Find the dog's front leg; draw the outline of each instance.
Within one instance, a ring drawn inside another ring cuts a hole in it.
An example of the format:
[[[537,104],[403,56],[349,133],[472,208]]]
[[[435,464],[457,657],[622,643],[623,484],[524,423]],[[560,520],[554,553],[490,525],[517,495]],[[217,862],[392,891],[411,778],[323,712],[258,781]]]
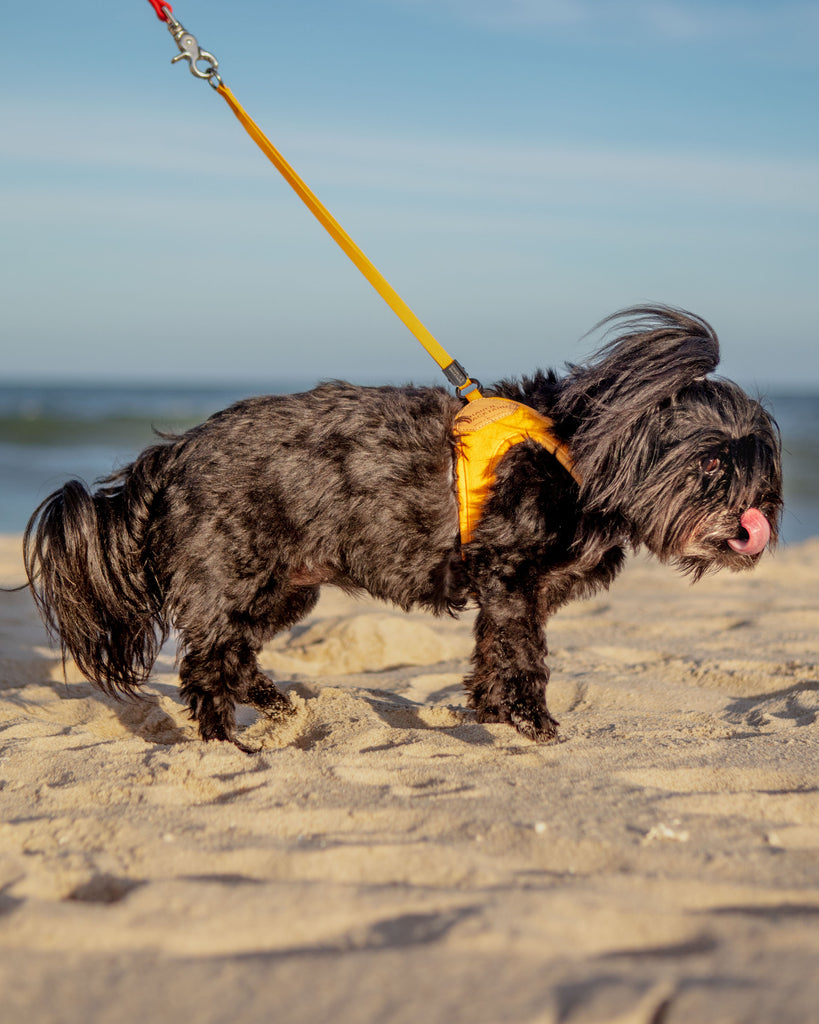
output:
[[[556,737],[558,723],[549,713],[546,703],[546,688],[549,677],[546,636],[538,614],[536,597],[507,591],[497,595],[478,594],[479,609],[474,628],[476,644],[473,656],[474,671],[464,682],[470,693],[470,706],[475,708],[477,720],[484,723],[501,722],[512,724],[523,735],[537,742],[548,742]]]

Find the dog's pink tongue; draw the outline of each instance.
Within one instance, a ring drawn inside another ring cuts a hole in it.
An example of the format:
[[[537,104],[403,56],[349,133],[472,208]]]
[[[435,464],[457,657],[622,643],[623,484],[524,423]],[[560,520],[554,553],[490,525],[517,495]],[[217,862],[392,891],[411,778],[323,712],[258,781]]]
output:
[[[733,550],[739,553],[753,555],[761,553],[769,542],[771,531],[769,522],[763,514],[756,508],[750,508],[743,513],[740,522],[748,535],[747,539],[731,539],[727,542]]]

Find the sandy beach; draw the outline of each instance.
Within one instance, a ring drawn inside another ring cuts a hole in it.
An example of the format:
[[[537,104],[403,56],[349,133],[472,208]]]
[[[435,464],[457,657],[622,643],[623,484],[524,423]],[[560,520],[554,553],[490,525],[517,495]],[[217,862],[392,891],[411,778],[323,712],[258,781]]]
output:
[[[610,592],[566,608],[550,625],[552,711],[561,722],[560,743],[535,747],[506,726],[479,726],[465,709],[459,681],[469,665],[471,613],[456,621],[409,614],[327,590],[307,625],[277,639],[262,652],[262,666],[291,693],[299,714],[278,730],[243,708],[241,722],[264,751],[251,757],[226,744],[201,744],[178,699],[173,647],[164,650],[142,702],[115,702],[96,691],[49,645],[28,593],[0,594],[0,1012],[4,1024],[145,1021],[446,1024],[651,1024],[815,1021],[819,997],[819,539],[767,556],[753,575],[718,575],[695,586],[648,559],[636,558]],[[0,583],[22,581],[19,537],[0,538]]]

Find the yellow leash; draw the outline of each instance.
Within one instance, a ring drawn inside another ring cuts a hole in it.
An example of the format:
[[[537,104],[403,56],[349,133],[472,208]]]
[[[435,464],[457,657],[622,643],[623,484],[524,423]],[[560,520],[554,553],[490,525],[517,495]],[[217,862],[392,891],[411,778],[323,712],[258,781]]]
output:
[[[173,17],[171,5],[160,0],[149,0],[160,20],[165,21],[181,52],[172,61],[187,60],[191,71],[196,77],[205,79],[222,96],[246,131],[324,228],[440,367],[449,382],[469,401],[481,398],[480,384],[469,377],[463,367],[445,350],[417,316],[310,189],[257,125],[249,116],[218,74],[218,63],[210,52],[201,50],[195,38]]]
[[[310,189],[242,107],[230,89],[221,83],[216,90],[225,100],[249,135],[288,183],[311,212],[383,299],[391,308],[450,379],[448,371],[456,363],[350,236]],[[481,398],[476,386],[464,396],[470,400]],[[460,390],[474,383],[468,379],[455,385]]]

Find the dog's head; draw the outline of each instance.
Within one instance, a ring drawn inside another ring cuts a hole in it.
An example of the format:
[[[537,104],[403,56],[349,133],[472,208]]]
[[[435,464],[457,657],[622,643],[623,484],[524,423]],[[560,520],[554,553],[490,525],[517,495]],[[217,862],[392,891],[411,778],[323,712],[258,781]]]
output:
[[[621,525],[635,545],[643,544],[662,560],[670,560],[697,578],[712,568],[752,568],[766,547],[776,543],[782,506],[780,440],[775,422],[760,404],[730,381],[709,377],[720,359],[717,338],[708,324],[695,316],[663,307],[628,311],[609,321],[625,329],[586,365],[571,368],[558,402],[572,429],[571,447],[582,479],[584,505],[594,514],[607,516]]]

